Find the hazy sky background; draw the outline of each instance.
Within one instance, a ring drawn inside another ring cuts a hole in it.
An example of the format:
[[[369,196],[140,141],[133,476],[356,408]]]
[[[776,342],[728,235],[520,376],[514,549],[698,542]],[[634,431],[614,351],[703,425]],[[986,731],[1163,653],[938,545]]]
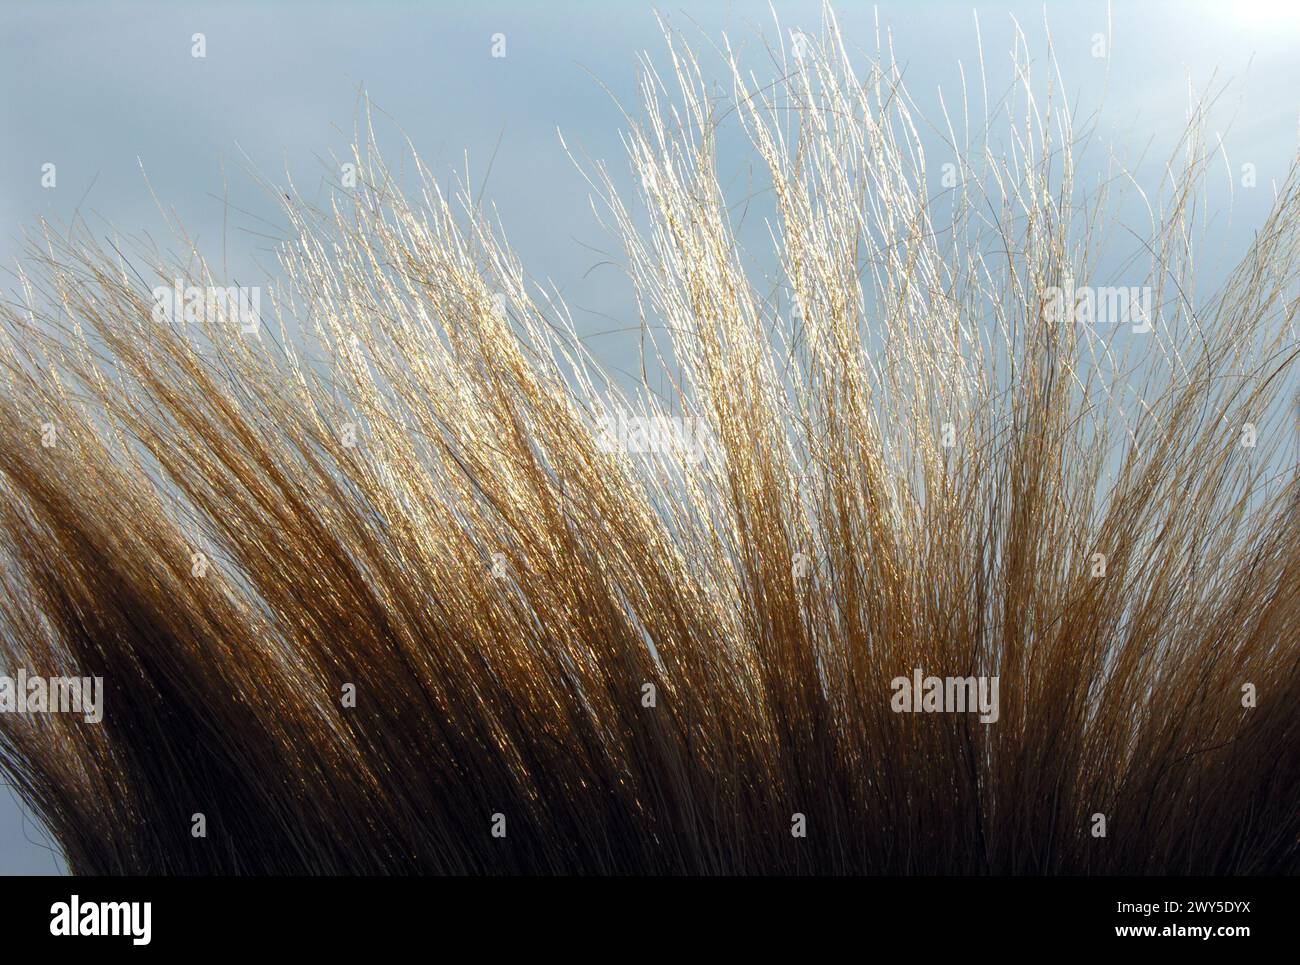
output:
[[[512,243],[534,278],[557,285],[594,350],[611,365],[635,365],[635,334],[600,335],[636,323],[624,281],[594,250],[613,247],[592,216],[586,183],[561,146],[559,130],[575,153],[609,161],[613,172],[627,174],[618,134],[626,125],[614,98],[634,109],[637,53],[663,64],[663,46],[652,6],[640,0],[451,3],[5,3],[0,8],[0,288],[9,295],[22,232],[42,217],[66,226],[78,208],[98,237],[139,234],[165,244],[167,234],[153,195],[183,223],[216,268],[225,250],[232,278],[255,285],[274,265],[277,207],[249,172],[280,185],[290,175],[305,196],[324,199],[338,172],[332,157],[347,159],[361,87],[392,121],[381,121],[381,138],[395,144],[397,123],[439,178],[468,167],[476,185],[485,181]],[[1111,9],[1109,59],[1092,57],[1093,35],[1109,30],[1105,2],[1047,3],[1046,14],[1069,98],[1081,116],[1101,106],[1099,165],[1109,150],[1137,167],[1140,182],[1155,184],[1186,120],[1189,92],[1231,81],[1209,128],[1222,133],[1235,178],[1246,161],[1256,166],[1258,187],[1233,191],[1230,218],[1227,168],[1203,256],[1211,279],[1240,255],[1295,156],[1300,128],[1300,2],[1116,2]],[[1043,3],[909,2],[834,4],[849,46],[875,50],[875,15],[888,27],[911,94],[927,108],[941,82],[952,106],[959,59],[971,78],[978,58],[973,10],[978,12],[990,92],[1008,87],[1014,14],[1037,57],[1046,52]],[[767,2],[661,4],[659,11],[689,37],[717,39],[725,30],[763,77],[762,35],[777,42]],[[0,792],[0,873],[48,873],[61,868],[7,789]],[[783,31],[819,32],[820,2],[782,2],[774,4]],[[206,37],[207,57],[191,57],[191,36],[200,31]],[[41,188],[44,163],[57,164],[57,187]],[[494,33],[506,34],[507,57],[490,56]]]

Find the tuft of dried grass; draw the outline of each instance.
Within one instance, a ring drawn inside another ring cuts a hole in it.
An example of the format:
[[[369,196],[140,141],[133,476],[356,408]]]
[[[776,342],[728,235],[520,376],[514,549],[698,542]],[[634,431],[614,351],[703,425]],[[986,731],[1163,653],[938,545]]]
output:
[[[105,677],[105,720],[0,714],[0,762],[79,873],[511,873],[1266,873],[1300,868],[1297,624],[1300,582],[1294,479],[1278,477],[1294,343],[1300,198],[1294,173],[1219,298],[1192,304],[1195,189],[1211,156],[1193,123],[1149,209],[1153,332],[1125,339],[1045,311],[1050,287],[1089,277],[1103,251],[1112,184],[1080,202],[1070,112],[1033,92],[1028,55],[1015,51],[1020,87],[975,124],[963,90],[963,136],[943,117],[960,182],[937,193],[915,109],[886,50],[859,76],[832,20],[800,58],[777,48],[777,80],[762,85],[733,64],[727,108],[717,105],[694,53],[670,33],[671,80],[644,63],[644,111],[625,138],[641,193],[631,198],[600,165],[589,170],[606,222],[622,239],[652,369],[670,376],[672,392],[621,392],[583,345],[563,304],[536,287],[476,204],[446,196],[426,170],[409,201],[364,136],[355,154],[361,188],[322,211],[291,198],[282,287],[255,337],[220,316],[189,325],[154,321],[151,285],[218,284],[202,258],[132,260],[80,233],[45,232],[23,271],[21,298],[0,304],[0,657],[5,667]],[[718,130],[739,124],[768,179],[780,299],[745,259],[718,172]],[[999,677],[1000,718],[893,712],[891,681],[913,673]],[[597,426],[620,411],[688,420],[710,440],[699,459],[606,450]],[[1005,121],[1011,150],[996,154],[986,133]],[[1240,445],[1244,424],[1258,426],[1258,447]],[[193,814],[206,815],[207,837],[191,837]]]

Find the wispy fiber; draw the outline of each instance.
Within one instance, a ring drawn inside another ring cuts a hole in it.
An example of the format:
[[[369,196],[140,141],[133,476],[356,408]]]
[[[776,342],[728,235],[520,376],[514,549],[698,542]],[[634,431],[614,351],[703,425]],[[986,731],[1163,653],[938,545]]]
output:
[[[196,254],[176,265],[47,228],[0,313],[0,670],[104,676],[104,720],[0,713],[0,762],[78,873],[442,872],[891,873],[1277,873],[1300,869],[1299,552],[1288,418],[1300,260],[1300,179],[1292,175],[1219,297],[1193,304],[1196,185],[1214,156],[1192,126],[1147,206],[1152,332],[1104,331],[1046,311],[1051,286],[1095,283],[1122,175],[1084,192],[1074,179],[1078,136],[1059,98],[1042,97],[1018,42],[1017,88],[1001,99],[964,91],[957,123],[936,119],[956,175],[945,187],[890,53],[860,69],[831,22],[820,43],[774,49],[771,77],[732,73],[723,99],[676,36],[669,36],[675,84],[644,64],[644,110],[626,135],[639,193],[633,198],[597,165],[589,169],[602,219],[624,241],[623,260],[645,328],[647,382],[625,399],[578,339],[564,305],[532,283],[472,197],[447,198],[422,168],[420,192],[406,199],[364,135],[355,156],[360,181],[323,212],[292,196],[282,281],[256,335],[221,315],[190,324],[154,321],[153,285],[219,285]],[[775,280],[746,258],[716,164],[720,125],[746,134],[771,218]],[[914,672],[999,677],[1000,717],[893,711],[891,681]],[[698,421],[710,441],[703,458],[604,450],[597,424],[618,410]]]

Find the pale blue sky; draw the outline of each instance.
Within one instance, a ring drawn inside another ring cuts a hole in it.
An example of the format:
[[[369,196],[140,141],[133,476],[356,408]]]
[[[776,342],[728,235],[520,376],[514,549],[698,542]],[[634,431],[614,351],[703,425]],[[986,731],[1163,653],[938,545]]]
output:
[[[556,282],[598,354],[615,366],[631,361],[635,337],[594,334],[634,323],[626,290],[615,270],[593,268],[610,242],[593,223],[585,183],[562,149],[557,129],[574,149],[622,171],[621,114],[596,77],[629,106],[635,103],[635,55],[663,53],[651,4],[637,0],[527,2],[476,1],[468,3],[217,3],[3,3],[0,12],[0,286],[9,291],[20,230],[42,216],[65,224],[79,207],[97,234],[145,232],[166,237],[149,188],[184,222],[214,264],[221,264],[225,193],[232,203],[224,242],[232,272],[242,282],[273,261],[262,217],[276,223],[275,206],[247,176],[249,168],[280,184],[287,169],[307,196],[336,172],[328,158],[346,153],[360,86],[398,122],[437,174],[462,169],[465,150],[477,181],[496,152],[485,194],[500,210],[510,238],[534,277]],[[1102,135],[1121,158],[1135,162],[1149,140],[1162,162],[1184,124],[1189,89],[1232,79],[1221,114],[1231,160],[1256,164],[1260,188],[1235,194],[1233,215],[1212,240],[1224,253],[1239,252],[1267,206],[1270,180],[1282,178],[1296,150],[1300,118],[1300,3],[1239,1],[1230,3],[1116,2]],[[1012,13],[1028,34],[1032,50],[1043,51],[1043,3],[907,2],[878,4],[914,98],[928,104],[938,83],[953,91],[959,58],[971,69],[977,58],[972,8],[978,9],[991,88],[1007,86]],[[1067,93],[1085,107],[1100,104],[1105,64],[1091,56],[1091,37],[1108,29],[1104,1],[1046,4]],[[750,42],[773,27],[767,2],[660,4],[675,26]],[[43,873],[59,867],[7,793],[0,793],[0,873]],[[873,6],[856,1],[834,5],[849,43],[874,50]],[[817,32],[820,2],[776,2],[783,27]],[[57,164],[57,188],[41,188],[41,165]],[[206,34],[207,58],[191,58],[191,34]],[[491,35],[506,34],[507,57],[490,57]],[[1138,172],[1159,175],[1153,163]]]

